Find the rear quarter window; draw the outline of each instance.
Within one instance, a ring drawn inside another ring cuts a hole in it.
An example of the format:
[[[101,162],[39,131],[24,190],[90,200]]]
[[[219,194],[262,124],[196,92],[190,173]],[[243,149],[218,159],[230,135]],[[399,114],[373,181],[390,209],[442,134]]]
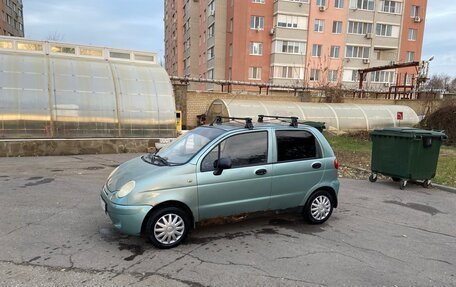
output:
[[[321,149],[314,135],[310,132],[302,130],[287,130],[285,131],[276,131],[277,153],[277,162],[293,161],[320,158],[321,156]]]

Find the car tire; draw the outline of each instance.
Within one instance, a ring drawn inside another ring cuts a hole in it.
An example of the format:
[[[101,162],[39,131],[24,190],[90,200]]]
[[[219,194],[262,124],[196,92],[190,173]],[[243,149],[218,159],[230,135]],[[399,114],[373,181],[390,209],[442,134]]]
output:
[[[180,208],[174,207],[164,207],[152,213],[148,220],[146,228],[146,234],[151,243],[156,247],[162,249],[167,249],[175,247],[184,241],[189,231],[190,226],[190,222],[188,214]]]
[[[312,224],[321,224],[325,222],[331,216],[333,209],[334,202],[333,198],[329,192],[325,190],[319,190],[312,194],[308,200],[304,208],[303,215],[305,220]]]

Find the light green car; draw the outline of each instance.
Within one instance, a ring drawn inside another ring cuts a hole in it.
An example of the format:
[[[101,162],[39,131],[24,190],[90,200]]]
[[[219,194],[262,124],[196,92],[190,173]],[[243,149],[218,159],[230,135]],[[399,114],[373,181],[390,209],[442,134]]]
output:
[[[330,146],[322,134],[315,128],[305,125],[292,126],[280,124],[241,125],[234,123],[226,123],[199,127],[189,132],[155,154],[147,154],[124,163],[113,171],[101,191],[101,203],[104,210],[110,217],[115,227],[125,234],[134,235],[145,234],[152,244],[159,248],[171,248],[180,244],[186,237],[189,231],[196,223],[207,219],[261,211],[300,207],[306,220],[313,224],[320,224],[327,220],[338,203],[337,197],[339,186],[337,170],[338,163]]]

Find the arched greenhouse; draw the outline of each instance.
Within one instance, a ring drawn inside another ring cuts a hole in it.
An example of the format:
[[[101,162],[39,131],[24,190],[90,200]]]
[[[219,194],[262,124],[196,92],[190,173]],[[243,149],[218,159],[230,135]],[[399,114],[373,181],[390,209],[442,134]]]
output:
[[[295,102],[262,101],[244,100],[221,100],[219,99],[212,102],[207,112],[208,120],[210,121],[214,120],[216,116],[237,117],[251,117],[255,122],[258,115],[289,116],[297,116],[300,121],[312,121],[325,122],[328,129],[332,129],[344,131],[369,130],[376,128],[391,127],[400,126],[409,127],[417,124],[419,120],[417,115],[414,110],[407,106],[395,105],[376,105],[346,104]],[[403,116],[403,120],[397,121],[397,112],[402,112]]]
[[[168,76],[164,69],[156,63],[156,55],[152,53],[140,52],[49,42],[27,40],[22,38],[0,37],[0,138],[66,138],[99,137],[111,138],[128,137],[175,137],[175,103],[172,87]]]

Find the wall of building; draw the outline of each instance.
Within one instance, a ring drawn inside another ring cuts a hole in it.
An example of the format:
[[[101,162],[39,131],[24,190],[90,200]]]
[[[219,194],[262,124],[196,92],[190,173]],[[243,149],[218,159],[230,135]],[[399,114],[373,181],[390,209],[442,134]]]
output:
[[[0,17],[0,35],[13,36],[20,37],[24,37],[24,30],[23,11],[23,7],[22,0],[12,0],[8,1],[0,1],[0,11],[3,13]]]

